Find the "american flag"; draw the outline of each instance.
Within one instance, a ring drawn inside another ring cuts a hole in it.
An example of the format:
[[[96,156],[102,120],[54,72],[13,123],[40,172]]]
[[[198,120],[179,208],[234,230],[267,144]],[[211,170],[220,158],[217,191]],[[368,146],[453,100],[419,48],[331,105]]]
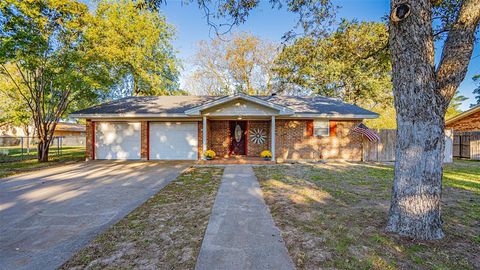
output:
[[[380,137],[373,131],[367,127],[367,126],[362,123],[360,123],[360,124],[353,128],[352,131],[362,134],[367,137],[368,140],[371,141],[380,141]]]

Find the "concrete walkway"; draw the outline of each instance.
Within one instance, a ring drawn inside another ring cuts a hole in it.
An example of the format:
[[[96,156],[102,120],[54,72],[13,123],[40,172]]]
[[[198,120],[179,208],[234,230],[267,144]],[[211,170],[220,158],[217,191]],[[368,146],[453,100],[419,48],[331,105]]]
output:
[[[230,166],[225,169],[221,185],[218,192],[197,262],[196,270],[229,269],[295,269],[280,234],[279,229],[275,226],[269,211],[264,202],[259,184],[251,166]]]

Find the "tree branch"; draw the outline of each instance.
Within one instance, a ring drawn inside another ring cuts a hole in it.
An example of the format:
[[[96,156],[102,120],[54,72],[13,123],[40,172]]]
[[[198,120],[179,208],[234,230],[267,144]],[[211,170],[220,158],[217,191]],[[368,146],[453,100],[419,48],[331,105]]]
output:
[[[439,91],[442,100],[440,100],[444,110],[446,110],[459,85],[463,80],[467,72],[467,68],[473,51],[476,30],[480,21],[480,0],[465,0],[462,5],[456,21],[452,27],[445,42],[440,63],[437,69],[436,74],[437,91]]]

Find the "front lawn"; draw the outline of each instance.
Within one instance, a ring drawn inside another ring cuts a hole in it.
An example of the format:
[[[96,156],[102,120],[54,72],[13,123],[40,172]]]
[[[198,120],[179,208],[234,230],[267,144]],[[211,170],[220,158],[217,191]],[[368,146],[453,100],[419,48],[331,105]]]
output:
[[[223,173],[223,168],[200,167],[202,168],[191,168],[127,216],[98,237],[63,265],[62,269],[194,269],[213,204]]]
[[[59,155],[57,154],[56,149],[52,149],[49,155],[49,162],[41,163],[37,161],[36,156],[36,151],[32,151],[29,155],[25,154],[22,158],[20,149],[9,149],[9,156],[3,156],[0,160],[0,178],[2,178],[18,173],[26,172],[54,165],[65,164],[74,162],[85,161],[85,147],[63,147]]]
[[[480,181],[480,162],[455,160],[455,164],[446,165],[444,170],[443,213],[446,238],[440,241],[424,242],[416,242],[385,233],[384,229],[386,224],[393,176],[393,167],[370,164],[348,163],[302,164],[256,167],[255,171],[276,224],[281,230],[291,257],[299,269],[335,268],[340,269],[480,269]]]

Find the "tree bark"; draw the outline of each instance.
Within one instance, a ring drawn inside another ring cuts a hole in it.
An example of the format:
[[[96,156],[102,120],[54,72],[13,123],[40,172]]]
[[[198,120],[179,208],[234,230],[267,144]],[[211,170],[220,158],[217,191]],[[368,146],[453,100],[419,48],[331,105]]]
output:
[[[480,17],[480,0],[464,0],[456,26],[450,32],[445,45],[440,66],[436,73],[434,59],[434,47],[432,23],[432,5],[430,0],[407,1],[401,0],[391,0],[391,17],[389,29],[392,66],[393,91],[397,116],[397,136],[395,172],[389,216],[386,231],[417,239],[430,240],[443,238],[441,211],[442,175],[442,167],[444,148],[444,118],[447,107],[459,84],[464,78],[473,47],[473,38],[476,26]],[[409,3],[410,15],[403,18],[402,12],[398,13],[396,8],[405,3]],[[469,20],[462,20],[466,13]],[[462,40],[454,43],[452,38]]]
[[[41,141],[38,143],[38,147],[37,152],[38,150],[37,158],[39,162],[48,162],[48,156],[49,152],[50,144],[51,141],[47,140],[43,141]]]

